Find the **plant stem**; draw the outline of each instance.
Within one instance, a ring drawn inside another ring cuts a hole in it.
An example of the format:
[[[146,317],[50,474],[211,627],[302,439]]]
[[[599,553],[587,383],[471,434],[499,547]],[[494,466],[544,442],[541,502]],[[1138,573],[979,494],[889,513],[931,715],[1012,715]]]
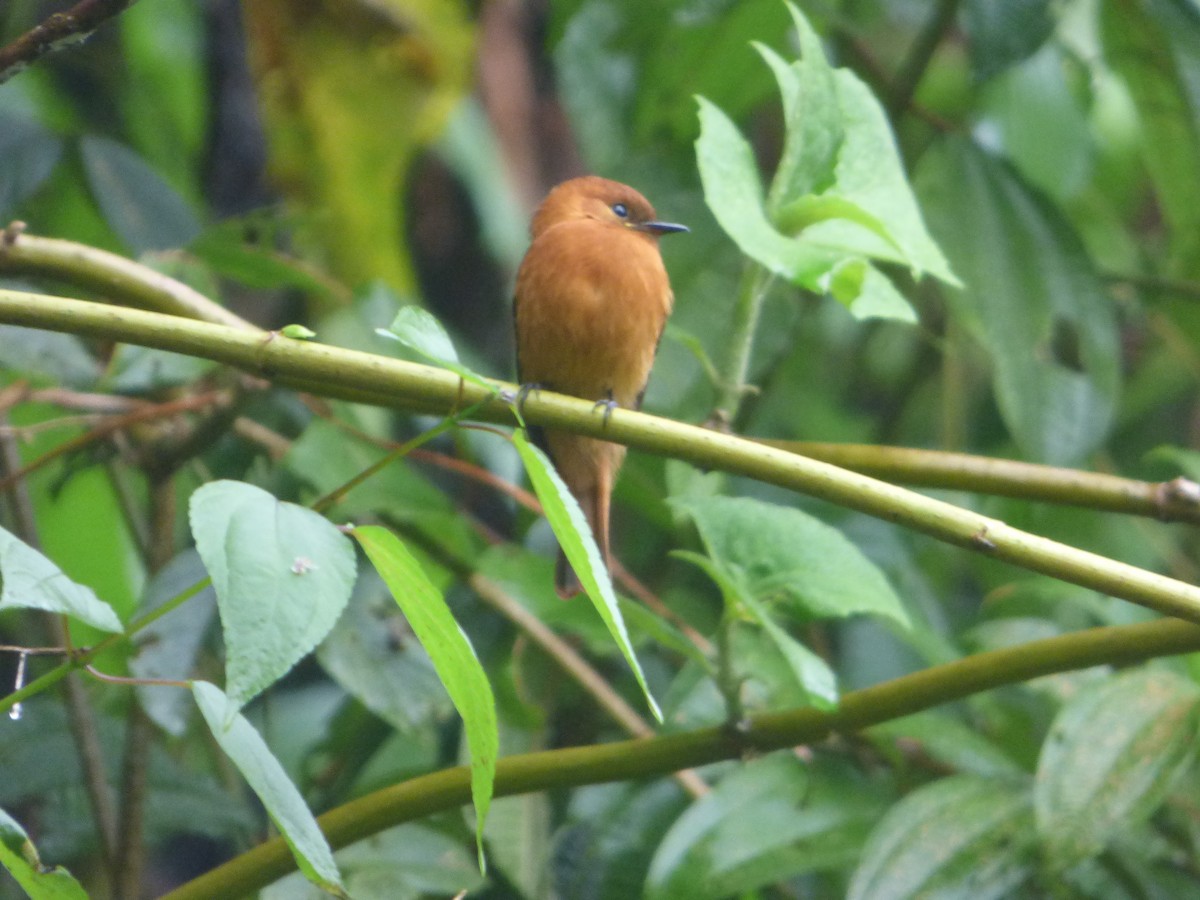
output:
[[[923,28],[918,34],[893,83],[888,104],[889,118],[893,121],[909,107],[937,47],[954,21],[960,0],[938,0],[936,7]]]
[[[711,419],[720,430],[729,430],[736,418],[742,400],[748,389],[747,382],[753,346],[763,303],[774,278],[766,269],[757,263],[747,262],[740,281],[730,329],[729,353],[719,374],[718,393]]]

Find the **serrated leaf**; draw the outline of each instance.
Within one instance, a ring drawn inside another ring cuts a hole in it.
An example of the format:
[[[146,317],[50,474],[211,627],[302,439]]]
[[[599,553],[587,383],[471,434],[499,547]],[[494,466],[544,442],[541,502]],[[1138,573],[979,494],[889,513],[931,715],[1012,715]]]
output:
[[[194,681],[192,688],[197,705],[218,744],[242,774],[289,846],[306,878],[338,897],[347,897],[330,847],[302,796],[256,730],[238,711],[239,704],[213,685],[203,681]]]
[[[692,804],[673,824],[657,849],[648,874],[645,896],[650,900],[686,897],[696,900],[710,900],[743,894],[795,875],[793,858],[803,853],[803,839],[814,835],[814,822],[803,815],[803,803],[811,785],[806,766],[786,751],[750,762],[723,778],[713,791]]]
[[[726,603],[737,616],[743,613],[757,625],[757,639],[752,638],[750,648],[740,629],[733,633],[733,665],[738,678],[748,680],[758,676],[775,699],[782,697],[781,706],[808,703],[824,709],[836,708],[838,696],[835,676],[826,663],[796,640],[775,622],[765,607],[757,601],[719,565],[710,558],[686,551],[676,551],[671,555],[692,563],[706,573],[720,588]]]
[[[472,795],[476,816],[476,829],[480,868],[484,869],[483,830],[493,792],[499,741],[494,697],[487,677],[468,639],[456,622],[439,590],[430,582],[417,561],[394,534],[379,526],[363,526],[354,529],[353,534],[384,581],[426,651],[463,722],[470,752]]]
[[[529,441],[523,429],[513,434],[513,441],[553,531],[585,590],[630,667],[656,720],[662,721],[661,710],[651,693],[629,638],[609,575],[588,524],[578,504],[545,454]]]
[[[135,253],[183,247],[200,233],[200,223],[185,201],[136,152],[110,139],[91,135],[81,139],[80,150],[89,187],[110,226]]]
[[[903,625],[909,624],[907,614],[883,573],[837,530],[794,508],[782,507],[747,498],[713,497],[671,501],[672,505],[693,518],[710,557],[742,595],[775,603],[801,621],[866,613],[886,616]]]
[[[706,201],[717,220],[744,253],[771,271],[815,292],[830,291],[857,316],[916,318],[907,304],[878,270],[866,279],[868,258],[904,264],[917,276],[927,272],[952,285],[958,282],[941,252],[927,232],[904,172],[887,119],[878,101],[852,71],[830,67],[816,35],[796,6],[789,4],[801,47],[801,58],[790,64],[764,45],[755,46],[776,77],[783,101],[786,130],[784,147],[768,197],[764,199],[753,152],[732,121],[703,97],[699,99],[701,132],[695,147]],[[864,286],[871,291],[863,304],[856,303]]]
[[[697,161],[706,203],[718,222],[745,255],[758,262],[770,271],[815,292],[823,291],[818,279],[838,262],[838,257],[826,249],[810,247],[779,232],[767,216],[762,186],[752,148],[725,113],[704,98],[698,97],[701,132],[696,142]]]
[[[995,365],[995,394],[1006,425],[1028,456],[1039,461],[1062,465],[1076,464],[1104,440],[1112,420],[1120,383],[1120,351],[1113,302],[1104,289],[1080,241],[1065,218],[1005,167],[962,139],[946,139],[930,148],[922,159],[917,181],[932,227],[967,285],[960,290],[946,290],[954,315],[988,351]]]
[[[226,693],[241,706],[279,679],[326,636],[345,607],[356,576],[353,544],[323,517],[303,507],[279,501],[258,487],[233,481],[213,481],[192,494],[189,513],[196,546],[214,583],[225,639],[227,659]]]
[[[3,585],[0,595],[0,611],[17,608],[34,609],[63,614],[108,632],[120,633],[123,627],[115,611],[89,588],[73,581],[46,557],[0,527],[0,575]]]
[[[1023,780],[979,778],[967,775],[948,777],[919,788],[894,805],[870,836],[850,884],[846,900],[903,900],[939,896],[968,896],[975,900],[999,900],[1010,896],[1036,871],[1036,852],[1029,787]]]
[[[742,600],[752,617],[762,628],[765,635],[776,649],[795,680],[817,708],[828,710],[836,708],[838,699],[836,678],[826,662],[780,627],[761,604],[751,596],[747,595]]]
[[[1141,669],[1120,673],[1090,686],[1060,710],[1042,747],[1034,793],[1037,826],[1052,865],[1062,870],[1102,851],[1117,834],[1149,816],[1161,802],[1176,775],[1195,757],[1195,746],[1200,719],[1200,689],[1192,682],[1168,671]]]

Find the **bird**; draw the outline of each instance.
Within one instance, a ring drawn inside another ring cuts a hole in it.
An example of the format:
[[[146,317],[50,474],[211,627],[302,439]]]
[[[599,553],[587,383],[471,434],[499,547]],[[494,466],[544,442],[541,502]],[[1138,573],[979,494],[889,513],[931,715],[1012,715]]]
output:
[[[531,390],[544,389],[595,401],[607,416],[614,407],[639,409],[665,325],[675,300],[658,244],[662,235],[689,231],[685,226],[659,220],[652,204],[634,187],[592,175],[565,181],[550,191],[531,218],[531,243],[517,271],[514,306],[518,377],[523,397]],[[547,455],[583,511],[607,568],[611,563],[609,516],[611,492],[625,455],[625,446],[552,429],[530,428],[530,437]],[[582,592],[581,582],[559,547],[554,585],[560,597],[568,598]]]

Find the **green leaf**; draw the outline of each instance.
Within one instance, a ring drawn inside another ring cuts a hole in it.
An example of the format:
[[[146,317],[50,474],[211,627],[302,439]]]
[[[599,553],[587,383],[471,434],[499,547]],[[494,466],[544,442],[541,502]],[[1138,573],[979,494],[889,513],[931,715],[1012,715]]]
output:
[[[836,677],[825,661],[806,647],[777,624],[763,606],[751,596],[747,595],[741,597],[753,620],[761,626],[765,635],[773,645],[797,684],[802,688],[812,703],[818,708],[828,710],[836,708],[838,699]]]
[[[627,900],[644,896],[646,875],[656,847],[665,832],[685,807],[685,799],[677,785],[668,779],[655,779],[648,782],[598,786],[588,791],[573,791],[567,827],[559,829],[552,862],[556,882],[566,888],[558,894],[565,900]]]
[[[5,222],[21,203],[34,194],[49,176],[57,164],[62,154],[62,142],[33,120],[6,114],[0,114],[0,158],[5,162],[0,168],[0,219]]]
[[[710,101],[699,97],[701,133],[695,147],[706,201],[720,225],[747,255],[772,272],[812,291],[831,293],[857,317],[882,316],[915,320],[914,312],[878,271],[866,278],[868,258],[908,265],[915,277],[928,272],[950,284],[958,284],[939,248],[929,236],[910,190],[886,116],[877,100],[853,72],[829,66],[819,40],[801,13],[788,3],[801,44],[801,58],[790,64],[764,45],[755,46],[775,74],[784,106],[787,135],[768,199],[764,200],[753,151],[731,120]],[[856,302],[865,288],[871,293],[862,304]]]
[[[762,186],[752,148],[724,112],[704,98],[698,97],[701,132],[696,144],[697,161],[706,202],[717,221],[744,254],[774,273],[817,293],[826,290],[823,278],[839,260],[829,249],[809,246],[778,231],[767,216]]]
[[[122,14],[115,24],[119,28],[123,76],[129,85],[138,84],[148,87],[140,90],[122,89],[115,93],[119,105],[120,119],[136,148],[179,189],[198,191],[205,181],[201,171],[216,113],[210,111],[210,69],[203,9],[188,0],[159,0],[150,4],[136,4]]]
[[[332,523],[308,509],[280,501],[258,487],[225,480],[208,483],[191,495],[190,522],[196,545],[214,584],[225,638],[227,661],[226,693],[241,706],[283,676],[324,638],[344,609],[354,583],[356,571],[353,545]]]
[[[338,851],[335,858],[343,877],[347,893],[356,900],[415,900],[419,897],[454,897],[461,891],[474,892],[483,888],[485,883],[459,838],[424,823],[410,823],[381,831]],[[305,882],[297,873],[276,881],[258,893],[258,900],[325,900],[320,890]]]
[[[799,198],[825,191],[834,185],[837,156],[845,138],[844,123],[840,112],[833,68],[828,65],[819,38],[805,18],[791,3],[786,3],[799,39],[799,58],[790,63],[764,45],[755,43],[755,48],[773,71],[782,98],[785,128],[784,148],[772,182],[769,207],[774,218],[784,206]]]
[[[255,288],[275,288],[290,287],[320,297],[334,296],[338,285],[310,264],[275,249],[276,242],[283,242],[279,235],[297,222],[292,219],[255,212],[239,218],[224,220],[208,227],[187,246],[188,251],[219,274]]]
[[[991,145],[997,146],[1020,173],[1039,189],[1060,202],[1076,202],[1082,191],[1090,186],[1096,153],[1090,100],[1072,81],[1084,81],[1090,74],[1058,44],[1050,43],[1034,56],[993,80],[983,91],[980,113]],[[1074,209],[1075,221],[1080,221],[1079,210]]]
[[[780,752],[748,763],[730,772],[710,793],[692,804],[673,824],[657,849],[647,878],[645,896],[650,900],[668,900],[685,897],[691,900],[711,900],[742,895],[795,876],[825,863],[818,846],[824,837],[843,822],[832,810],[808,807],[813,785],[806,766],[790,752]]]
[[[883,573],[837,530],[794,508],[782,507],[747,498],[712,497],[670,501],[672,505],[693,518],[711,559],[742,596],[776,603],[801,621],[866,613],[887,616],[903,626],[908,624],[907,614]]]
[[[49,382],[61,386],[87,390],[94,386],[100,373],[96,360],[80,339],[72,335],[9,325],[0,325],[0,367],[29,378],[36,383]]]
[[[90,189],[110,226],[135,253],[186,246],[200,231],[200,223],[185,201],[135,151],[107,138],[86,135],[80,142],[81,154]]]
[[[938,710],[930,710],[890,721],[871,728],[869,734],[874,738],[886,738],[896,741],[906,741],[919,745],[922,753],[958,772],[986,777],[1000,776],[1013,777],[1023,775],[1022,767],[979,729],[971,726],[955,715]]]
[[[1050,0],[1006,0],[1002,4],[990,0],[967,0],[963,5],[962,17],[969,44],[972,71],[977,81],[983,81],[1032,55],[1053,33],[1055,21],[1050,8]]]
[[[734,669],[738,678],[747,682],[757,679],[767,691],[767,703],[748,704],[760,709],[809,704],[825,709],[836,708],[838,696],[836,678],[825,662],[779,626],[764,606],[758,602],[718,564],[707,557],[686,551],[675,551],[672,555],[695,565],[707,574],[721,589],[726,605],[737,615],[744,611],[757,627],[747,635],[748,626],[734,630],[731,643]]]
[[[338,897],[347,897],[331,850],[312,813],[306,805],[303,798],[259,734],[237,710],[240,704],[206,681],[194,681],[192,689],[197,705],[218,744],[243,775],[287,843],[306,878]]]
[[[441,593],[429,580],[416,560],[393,533],[379,526],[361,526],[352,532],[384,581],[428,655],[464,723],[471,760],[471,778],[480,868],[484,868],[483,831],[493,791],[499,744],[495,702],[489,681],[468,639],[456,622]]]
[[[609,575],[588,524],[578,504],[545,454],[529,442],[523,429],[513,434],[513,440],[551,527],[581,583],[630,667],[656,720],[662,721],[661,711],[650,690],[629,638]]]
[[[1181,277],[1200,278],[1200,180],[1195,176],[1200,169],[1200,20],[1194,4],[1164,0],[1140,2],[1114,2],[1101,4],[1100,19],[1106,57],[1125,82],[1137,108],[1142,146],[1158,200],[1170,229],[1173,272]]]
[[[376,329],[376,334],[400,342],[427,360],[451,371],[470,382],[488,387],[489,383],[461,363],[449,335],[439,321],[429,312],[417,306],[409,305],[400,308],[389,329]]]
[[[457,353],[449,336],[439,321],[429,312],[419,307],[409,305],[401,308],[388,329],[377,329],[377,334],[400,342],[426,358],[441,365],[450,366],[458,364],[459,360]]]
[[[396,634],[403,633],[401,615],[386,587],[374,571],[368,569],[360,574],[348,607],[328,636],[317,649],[318,660],[330,676],[374,713],[397,729],[405,731],[440,720],[451,711],[450,699],[426,650],[416,641],[396,641]]]
[[[835,196],[850,203],[878,221],[888,234],[886,242],[854,220],[843,218],[819,222],[805,231],[803,238],[816,245],[906,265],[916,278],[928,272],[947,284],[955,285],[959,283],[938,246],[928,232],[905,173],[884,111],[870,90],[848,69],[839,69],[835,71],[838,100],[846,136],[838,154],[833,186],[823,194]]]
[[[933,230],[967,284],[960,290],[947,289],[954,315],[989,352],[995,366],[995,395],[1007,426],[1028,456],[1039,461],[1062,465],[1076,464],[1104,440],[1113,417],[1120,381],[1120,352],[1114,308],[1077,236],[1062,216],[1007,169],[962,139],[944,139],[924,155],[917,180]]]
[[[996,900],[1018,895],[1017,890],[1037,870],[1030,793],[1023,780],[987,779],[965,775],[948,777],[919,788],[894,805],[870,836],[849,887],[847,900],[903,900],[931,897],[969,897],[975,900]]]
[[[43,610],[48,612],[65,614],[107,632],[118,633],[124,629],[113,608],[98,598],[91,589],[73,581],[46,557],[0,527],[0,575],[4,583],[0,595],[0,611],[18,608]]]
[[[1037,826],[1052,865],[1061,870],[1101,852],[1114,837],[1149,816],[1161,803],[1176,776],[1194,759],[1197,730],[1200,725],[1200,689],[1192,682],[1166,670],[1140,669],[1121,673],[1090,686],[1060,710],[1042,747],[1034,794]]]
[[[0,863],[32,900],[87,900],[88,895],[80,883],[65,869],[60,866],[50,867],[43,865],[34,846],[21,826],[4,811],[0,809]]]

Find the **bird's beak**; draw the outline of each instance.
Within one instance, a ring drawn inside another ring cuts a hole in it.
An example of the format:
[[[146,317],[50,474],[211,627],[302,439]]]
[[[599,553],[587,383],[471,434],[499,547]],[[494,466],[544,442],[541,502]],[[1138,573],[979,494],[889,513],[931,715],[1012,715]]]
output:
[[[677,224],[657,221],[651,221],[638,224],[634,226],[637,230],[648,232],[655,235],[684,232],[690,232],[689,228],[681,224]]]

